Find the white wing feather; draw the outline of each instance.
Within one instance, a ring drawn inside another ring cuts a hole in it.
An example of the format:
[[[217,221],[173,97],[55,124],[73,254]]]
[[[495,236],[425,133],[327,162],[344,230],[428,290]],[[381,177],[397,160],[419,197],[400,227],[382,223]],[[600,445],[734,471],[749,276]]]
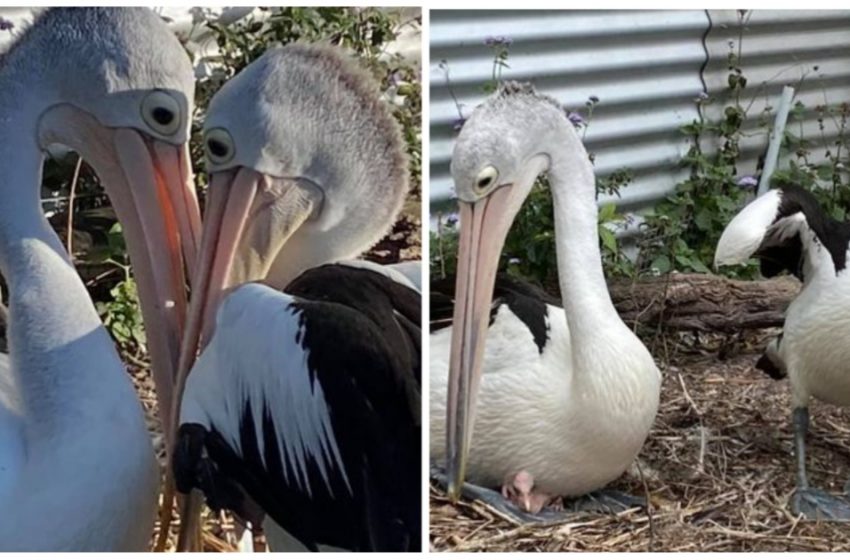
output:
[[[309,352],[298,341],[304,341],[299,310],[291,306],[295,298],[259,284],[247,284],[230,293],[218,310],[215,334],[189,375],[181,409],[181,423],[198,423],[208,428],[213,427],[226,438],[235,451],[241,453],[240,424],[249,401],[253,405],[251,410],[261,457],[267,444],[263,437],[263,404],[268,408],[277,435],[277,443],[286,479],[311,495],[307,470],[308,459],[313,461],[330,491],[329,473],[331,469],[339,472],[350,487],[331,424],[330,415],[321,386],[308,371]]]
[[[801,228],[806,226],[805,217],[799,212],[780,220],[776,221],[782,195],[781,190],[771,190],[756,199],[741,210],[725,228],[717,245],[714,260],[715,266],[741,264],[747,261],[764,243],[767,238],[773,244],[780,244],[786,239],[800,232]]]

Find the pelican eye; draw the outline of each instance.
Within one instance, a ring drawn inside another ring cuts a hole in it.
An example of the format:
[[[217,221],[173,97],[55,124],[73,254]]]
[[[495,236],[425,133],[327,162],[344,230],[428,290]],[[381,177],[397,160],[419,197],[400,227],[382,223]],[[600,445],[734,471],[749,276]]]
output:
[[[204,136],[204,144],[206,155],[209,161],[214,164],[222,164],[232,159],[235,153],[235,149],[233,140],[230,134],[224,128],[215,128],[206,132]]]
[[[180,105],[176,99],[171,95],[161,90],[154,90],[143,99],[141,106],[141,113],[144,121],[151,129],[157,133],[169,136],[175,134],[179,130],[181,122],[180,116]]]
[[[482,192],[494,186],[498,177],[498,172],[494,166],[487,166],[479,173],[476,179],[476,189],[478,192]]]
[[[158,107],[153,110],[152,115],[153,119],[160,124],[164,126],[168,126],[174,120],[175,116],[173,112],[166,108],[162,107]]]

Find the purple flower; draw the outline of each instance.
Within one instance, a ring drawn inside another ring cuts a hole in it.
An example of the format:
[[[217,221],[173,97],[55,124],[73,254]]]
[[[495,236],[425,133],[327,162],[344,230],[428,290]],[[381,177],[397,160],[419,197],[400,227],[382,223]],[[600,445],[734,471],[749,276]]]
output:
[[[583,118],[579,113],[571,111],[567,111],[566,115],[568,119],[575,127],[579,127],[584,126],[585,122]]]
[[[12,30],[15,26],[13,22],[0,16],[0,31],[8,31]]]
[[[737,186],[744,188],[752,188],[758,186],[758,181],[755,177],[751,176],[742,176],[737,181]]]
[[[390,82],[393,86],[397,86],[401,84],[404,80],[402,79],[404,78],[403,74],[399,71],[394,71],[390,76]]]
[[[458,117],[460,118],[454,120],[452,124],[452,127],[455,132],[460,131],[464,124],[465,124],[466,118],[462,117]]]
[[[512,43],[512,39],[508,37],[504,36],[489,36],[484,39],[484,44],[491,47],[500,46],[510,46]]]

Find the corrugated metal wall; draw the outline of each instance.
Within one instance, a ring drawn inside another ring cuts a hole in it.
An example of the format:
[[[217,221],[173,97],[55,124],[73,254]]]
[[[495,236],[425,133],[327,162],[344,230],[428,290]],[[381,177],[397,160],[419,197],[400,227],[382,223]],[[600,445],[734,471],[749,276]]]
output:
[[[784,85],[795,87],[795,102],[800,101],[807,107],[802,124],[789,120],[788,131],[814,141],[813,162],[822,159],[824,144],[834,142],[838,128],[830,118],[825,121],[822,136],[814,108],[819,105],[833,105],[850,101],[850,11],[806,11],[754,10],[746,18],[741,48],[741,64],[748,81],[743,98],[746,105],[750,104],[748,128],[761,131],[742,141],[743,160],[739,170],[740,174],[754,173],[757,160],[767,145],[765,127],[758,127],[759,116],[765,106],[776,108]],[[740,32],[739,14],[734,10],[710,10],[711,27],[706,43],[711,60],[704,75],[710,93],[720,91],[727,86],[728,67],[727,62],[730,49],[738,53]],[[707,117],[718,118],[720,107],[709,106]],[[774,116],[772,111],[769,121],[772,125]],[[788,161],[787,153],[780,161]]]
[[[678,127],[699,117],[694,100],[706,86],[711,94],[726,88],[728,41],[738,39],[738,17],[736,11],[511,11],[431,11],[431,207],[444,207],[452,193],[449,165],[457,111],[439,63],[447,60],[453,90],[466,114],[485,97],[480,86],[491,78],[493,52],[483,43],[488,36],[503,36],[511,38],[509,68],[502,73],[505,79],[532,80],[540,90],[559,99],[569,108],[580,109],[591,94],[600,98],[585,139],[588,150],[596,154],[596,172],[602,176],[621,168],[631,169],[636,180],[622,192],[622,207],[632,210],[648,207],[671,190],[684,173],[674,166],[689,146]],[[805,73],[800,99],[808,106],[824,103],[824,92],[830,104],[850,100],[850,12],[796,11],[755,11],[748,22],[743,41],[743,62],[750,92],[759,92],[750,114],[756,117],[767,96],[775,103],[784,84],[797,84]],[[750,138],[745,144],[749,158],[739,171],[745,173],[754,171],[756,157],[766,146],[764,136]],[[813,118],[805,126],[807,136],[821,138]]]

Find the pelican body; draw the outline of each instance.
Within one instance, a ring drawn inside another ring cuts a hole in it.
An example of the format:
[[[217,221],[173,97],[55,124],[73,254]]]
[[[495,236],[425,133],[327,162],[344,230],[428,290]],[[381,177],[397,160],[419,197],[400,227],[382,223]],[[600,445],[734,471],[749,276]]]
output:
[[[808,404],[812,397],[839,406],[850,406],[850,347],[845,343],[850,335],[850,276],[846,271],[848,248],[850,241],[850,223],[836,221],[826,214],[812,194],[798,186],[787,185],[761,195],[738,213],[723,231],[715,253],[715,265],[743,264],[751,257],[759,257],[761,271],[764,276],[773,276],[787,270],[803,281],[803,288],[787,309],[782,335],[770,343],[757,366],[777,378],[788,377],[791,386],[797,467],[797,488],[791,504],[794,511],[813,518],[850,519],[850,502],[809,486],[805,464],[805,439],[809,421]]]
[[[175,457],[178,487],[182,492],[199,485],[213,508],[227,507],[257,526],[261,520],[244,503],[256,502],[268,517],[265,526],[274,550],[283,528],[304,550],[419,550],[421,524],[419,386],[419,292],[375,272],[342,265],[327,265],[304,272],[282,292],[261,284],[245,283],[225,298],[219,308],[215,333],[190,374],[182,407],[179,452]]]
[[[9,285],[9,355],[0,358],[0,508],[5,512],[0,527],[0,550],[95,551],[146,551],[151,534],[159,486],[158,467],[139,401],[114,346],[62,244],[42,214],[39,197],[44,149],[57,141],[77,150],[97,170],[124,226],[128,247],[136,271],[158,389],[168,397],[176,362],[181,311],[185,311],[182,247],[188,247],[200,221],[185,154],[193,88],[191,64],[174,36],[154,13],[146,9],[52,9],[40,15],[0,62],[0,118],[6,134],[0,143],[0,268]]]
[[[413,551],[421,548],[420,292],[406,276],[413,267],[393,268],[350,259],[369,248],[392,226],[407,191],[407,162],[399,129],[370,78],[337,49],[296,44],[268,51],[222,88],[213,98],[205,126],[205,144],[211,180],[194,297],[189,310],[188,331],[195,337],[183,348],[191,358],[198,338],[203,350],[190,372],[182,402],[174,471],[179,491],[202,490],[210,507],[230,509],[256,527],[263,523],[271,550]]]
[[[522,480],[518,506],[529,511],[539,510],[551,496],[575,496],[599,489],[620,475],[636,457],[648,434],[659,404],[660,374],[648,350],[617,315],[605,285],[598,242],[594,176],[588,156],[564,111],[554,100],[536,93],[531,86],[509,83],[476,109],[459,134],[451,163],[460,205],[460,235],[456,291],[442,298],[454,308],[450,326],[447,313],[431,336],[430,397],[431,460],[447,466],[449,495],[458,496],[464,479],[481,486],[501,486],[508,496]],[[555,206],[555,240],[563,307],[524,284],[496,277],[497,263],[508,229],[538,175],[548,171]]]

